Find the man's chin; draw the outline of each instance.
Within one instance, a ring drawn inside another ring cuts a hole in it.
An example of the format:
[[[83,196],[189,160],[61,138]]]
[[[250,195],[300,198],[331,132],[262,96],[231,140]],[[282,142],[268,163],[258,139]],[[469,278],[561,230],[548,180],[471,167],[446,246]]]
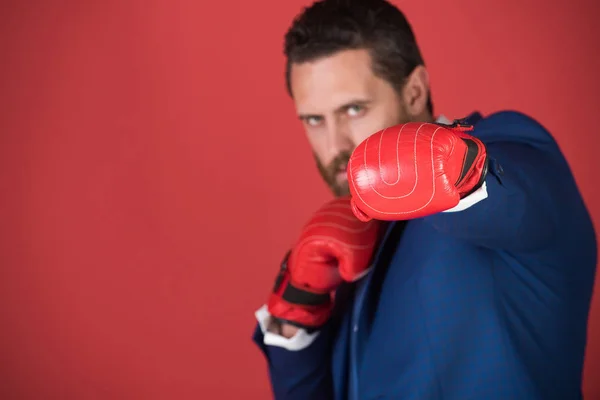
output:
[[[335,197],[341,197],[350,195],[349,184],[346,182],[342,184],[338,184],[330,185],[330,188],[333,193]]]

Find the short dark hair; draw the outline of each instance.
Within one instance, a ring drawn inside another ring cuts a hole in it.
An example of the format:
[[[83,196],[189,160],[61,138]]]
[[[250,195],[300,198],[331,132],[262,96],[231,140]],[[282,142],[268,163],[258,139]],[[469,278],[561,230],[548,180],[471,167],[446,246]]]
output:
[[[418,65],[425,65],[411,26],[402,12],[395,6],[384,0],[321,0],[304,9],[294,20],[285,37],[284,53],[286,57],[286,82],[288,93],[292,94],[290,78],[291,66],[295,63],[301,63],[332,55],[339,51],[351,49],[365,49],[369,51],[373,62],[373,70],[376,75],[390,83],[399,94],[408,76]],[[433,107],[430,94],[428,94],[428,110],[433,115]]]

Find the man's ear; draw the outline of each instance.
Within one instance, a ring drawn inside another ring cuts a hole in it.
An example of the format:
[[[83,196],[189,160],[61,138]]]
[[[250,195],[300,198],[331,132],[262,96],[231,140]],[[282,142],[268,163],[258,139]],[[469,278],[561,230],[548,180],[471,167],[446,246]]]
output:
[[[402,91],[402,98],[404,105],[406,111],[411,120],[418,120],[428,112],[427,107],[429,92],[429,75],[424,65],[420,65],[415,68],[407,78]]]

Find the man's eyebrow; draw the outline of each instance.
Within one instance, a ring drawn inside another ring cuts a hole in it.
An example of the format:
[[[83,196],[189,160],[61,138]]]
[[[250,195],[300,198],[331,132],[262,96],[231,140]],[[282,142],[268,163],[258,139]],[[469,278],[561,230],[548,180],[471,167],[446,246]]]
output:
[[[370,100],[362,99],[355,99],[353,100],[348,102],[336,108],[336,112],[340,112],[352,106],[364,106],[368,105],[371,101]],[[311,118],[321,118],[322,116],[323,115],[315,114],[300,114],[298,115],[299,119],[304,120]]]
[[[348,102],[338,107],[336,110],[338,112],[342,111],[352,106],[365,106],[369,104],[371,100],[361,99],[355,99],[353,100]]]
[[[311,118],[321,118],[322,116],[323,115],[313,114],[299,114],[298,116],[300,120],[305,120]]]

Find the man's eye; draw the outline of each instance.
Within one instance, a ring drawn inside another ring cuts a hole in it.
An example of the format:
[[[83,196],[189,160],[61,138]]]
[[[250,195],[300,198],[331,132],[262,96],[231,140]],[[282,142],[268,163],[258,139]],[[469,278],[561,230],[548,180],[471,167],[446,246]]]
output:
[[[347,108],[347,114],[352,117],[360,115],[363,110],[364,109],[360,106],[356,105],[352,105]]]
[[[309,117],[305,119],[306,123],[311,126],[317,126],[322,123],[322,118],[320,117]]]

